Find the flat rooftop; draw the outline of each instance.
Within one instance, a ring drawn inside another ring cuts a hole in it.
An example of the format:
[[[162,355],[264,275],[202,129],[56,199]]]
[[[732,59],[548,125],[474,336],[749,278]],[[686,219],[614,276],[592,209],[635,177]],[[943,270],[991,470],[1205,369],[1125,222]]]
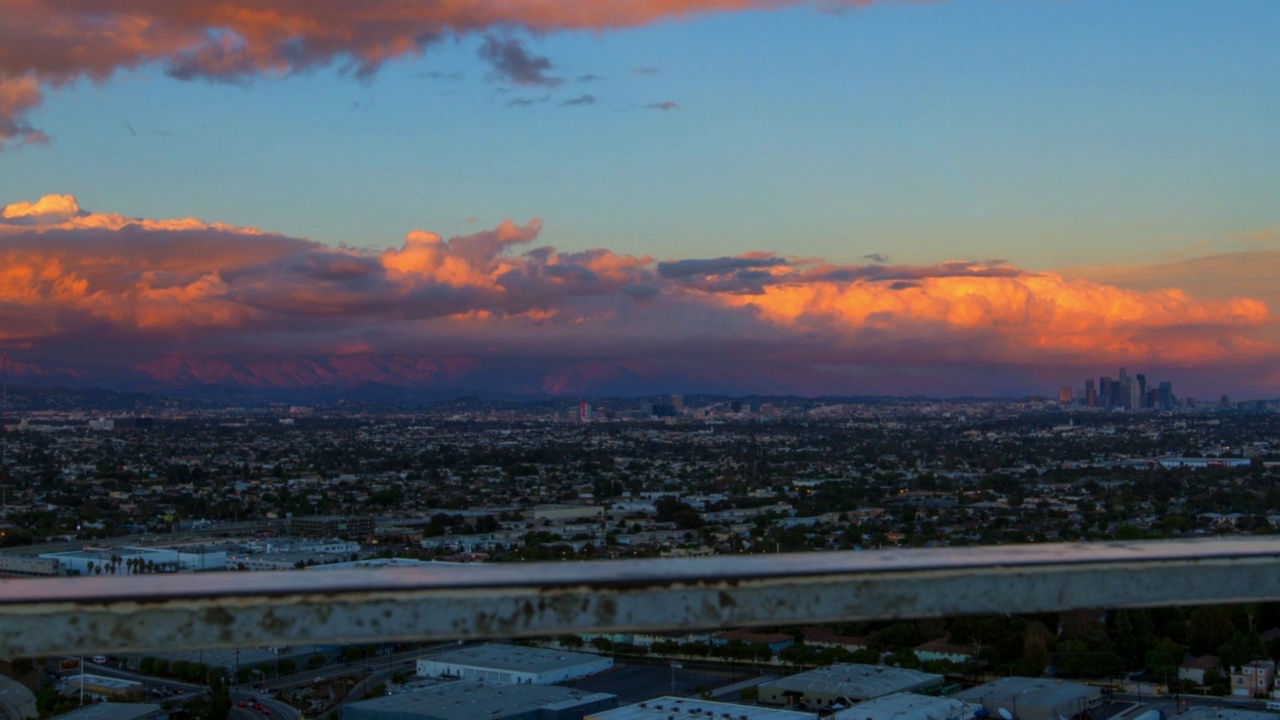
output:
[[[762,690],[772,687],[812,694],[847,697],[853,700],[873,698],[941,683],[944,679],[941,675],[925,673],[910,669],[858,664],[838,664],[801,673],[765,683],[760,686]]]
[[[975,711],[982,706],[947,697],[937,697],[903,692],[883,696],[863,702],[837,713],[836,718],[855,720],[893,720],[897,718],[909,718],[913,720],[946,720],[964,715],[966,709]]]
[[[1102,696],[1101,688],[1074,681],[1012,676],[998,679],[955,693],[952,697],[969,702],[980,703],[989,698],[1002,705],[1011,704],[1014,700],[1018,703],[1025,705],[1033,704],[1046,707],[1055,707]]]
[[[346,708],[354,712],[358,711],[393,714],[398,717],[417,715],[445,720],[468,720],[515,715],[539,709],[556,710],[612,700],[615,696],[603,693],[589,693],[563,687],[531,684],[508,685],[463,680],[436,685],[418,690],[347,704]]]
[[[586,720],[666,720],[677,713],[680,717],[701,716],[712,720],[726,718],[734,720],[813,720],[813,714],[755,706],[710,701],[693,698],[682,698],[663,696],[642,702],[588,715]]]
[[[574,667],[582,664],[600,662],[601,656],[592,654],[503,644],[485,644],[460,648],[421,658],[433,662],[517,672],[541,673]]]

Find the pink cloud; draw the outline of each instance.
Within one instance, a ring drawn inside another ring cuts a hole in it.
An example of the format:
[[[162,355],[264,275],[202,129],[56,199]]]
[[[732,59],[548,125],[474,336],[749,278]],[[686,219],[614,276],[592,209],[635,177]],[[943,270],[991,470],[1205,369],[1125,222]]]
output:
[[[547,2],[543,0],[412,2],[397,0],[280,0],[267,4],[245,0],[210,0],[206,2],[176,2],[172,0],[0,0],[0,17],[5,17],[0,48],[0,146],[47,141],[47,136],[26,120],[27,114],[41,103],[40,87],[60,87],[85,78],[105,83],[118,71],[161,62],[173,78],[239,82],[263,75],[281,76],[334,63],[358,76],[370,76],[389,60],[421,54],[427,46],[442,39],[515,27],[541,33],[566,30],[623,28],[694,14],[815,4],[812,0],[615,0],[608,2]],[[555,84],[546,61],[496,39],[489,46],[489,59],[505,76],[521,84]],[[834,0],[837,5],[865,5],[872,0]]]
[[[328,247],[305,239],[196,219],[148,219],[90,212],[66,195],[0,207],[0,348],[48,358],[77,371],[110,362],[150,373],[176,367],[170,377],[241,377],[250,356],[312,357],[296,371],[320,379],[341,372],[330,355],[366,358],[347,364],[372,378],[404,373],[447,383],[443,358],[465,359],[466,372],[519,363],[559,373],[555,387],[653,377],[700,377],[709,385],[718,382],[706,368],[724,368],[724,378],[756,378],[770,387],[819,390],[822,382],[855,383],[869,369],[930,368],[933,374],[988,367],[1100,367],[1151,362],[1167,368],[1264,367],[1280,359],[1268,297],[1208,296],[1167,285],[1141,288],[996,264],[953,261],[924,266],[839,265],[754,251],[728,257],[657,260],[602,249],[563,253],[543,243],[543,223],[504,221],[495,228],[450,238],[415,229],[397,246],[380,252]],[[1199,269],[1231,276],[1237,265],[1219,259]]]

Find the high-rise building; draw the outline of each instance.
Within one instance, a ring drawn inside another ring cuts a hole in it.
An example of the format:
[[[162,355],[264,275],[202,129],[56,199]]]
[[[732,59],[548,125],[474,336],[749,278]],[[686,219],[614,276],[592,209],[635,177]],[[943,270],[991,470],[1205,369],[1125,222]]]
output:
[[[1086,379],[1085,384],[1085,402],[1087,407],[1096,407],[1098,404],[1098,395],[1094,379]]]
[[[588,422],[594,419],[594,415],[593,408],[589,402],[581,402],[579,409],[579,420],[582,422]]]
[[[1159,403],[1159,408],[1163,411],[1171,411],[1174,407],[1174,401],[1171,381],[1160,382],[1158,387]]]
[[[684,408],[684,400],[683,395],[677,394],[670,395],[670,403],[677,414],[681,413]]]
[[[1059,403],[1063,405],[1068,405],[1072,403],[1073,399],[1073,392],[1071,386],[1063,386],[1060,388]]]
[[[1113,408],[1114,404],[1115,389],[1111,379],[1106,376],[1102,376],[1099,382],[1099,389],[1100,405],[1107,409]]]

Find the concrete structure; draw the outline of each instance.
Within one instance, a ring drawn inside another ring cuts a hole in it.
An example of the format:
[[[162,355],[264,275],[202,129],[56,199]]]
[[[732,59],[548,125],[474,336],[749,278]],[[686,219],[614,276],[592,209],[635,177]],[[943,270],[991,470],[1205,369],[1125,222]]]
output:
[[[1230,680],[1231,692],[1233,696],[1259,697],[1267,697],[1275,685],[1276,669],[1276,663],[1272,661],[1254,660],[1242,666],[1231,667]]]
[[[668,720],[673,717],[682,718],[697,718],[743,720],[813,720],[813,714],[786,710],[689,698],[662,696],[643,702],[589,715],[583,720]]]
[[[895,693],[922,690],[940,686],[943,680],[941,675],[924,673],[915,670],[874,665],[850,664],[836,664],[764,683],[759,686],[759,701],[768,704],[792,706],[802,709],[831,707],[835,705],[848,706],[854,703]]]
[[[79,695],[83,683],[83,691],[85,696],[105,700],[129,700],[142,699],[145,693],[145,688],[143,684],[138,682],[117,678],[95,675],[86,673],[71,675],[66,678],[60,692],[64,696]]]
[[[112,702],[87,705],[67,713],[55,716],[56,720],[167,720],[168,715],[160,705],[143,703],[122,703]]]
[[[1006,712],[1017,720],[1071,720],[1102,703],[1103,697],[1101,688],[1077,682],[1041,678],[1005,677],[957,693],[952,697],[967,702],[980,703],[992,716],[1002,718]]]
[[[56,559],[43,557],[29,557],[10,555],[0,555],[0,575],[39,576],[55,576],[61,574],[61,565]]]
[[[488,644],[458,649],[419,659],[417,663],[417,675],[425,677],[448,676],[507,684],[550,684],[584,677],[606,671],[613,667],[613,659],[592,654],[501,644]]]
[[[341,720],[488,720],[495,717],[504,720],[580,720],[589,714],[612,708],[616,705],[616,697],[608,694],[584,692],[558,686],[486,684],[482,682],[465,680],[440,684],[418,690],[342,705]]]
[[[981,715],[987,714],[980,704],[966,702],[953,698],[928,696],[911,693],[895,693],[859,703],[853,707],[840,710],[832,716],[833,720],[975,720]]]

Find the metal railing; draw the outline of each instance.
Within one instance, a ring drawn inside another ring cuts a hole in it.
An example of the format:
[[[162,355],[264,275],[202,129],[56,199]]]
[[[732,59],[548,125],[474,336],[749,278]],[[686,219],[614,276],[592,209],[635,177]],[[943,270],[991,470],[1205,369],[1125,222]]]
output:
[[[544,636],[571,633],[793,624],[857,620],[1280,600],[1280,537],[1231,538],[1096,544],[1087,543],[716,557],[680,559],[471,565],[291,572],[224,572],[116,577],[0,580],[0,656],[145,652],[158,648],[201,648]]]

